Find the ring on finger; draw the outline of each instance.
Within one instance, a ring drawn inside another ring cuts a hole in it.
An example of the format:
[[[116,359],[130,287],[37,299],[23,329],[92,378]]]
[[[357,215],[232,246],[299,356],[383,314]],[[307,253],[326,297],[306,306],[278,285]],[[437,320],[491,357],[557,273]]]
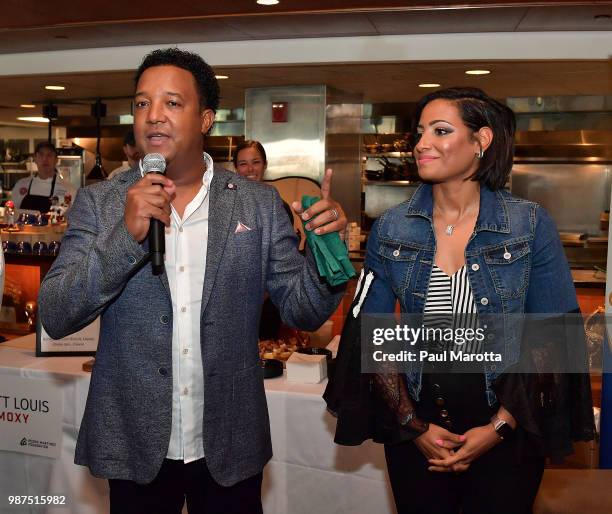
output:
[[[339,219],[339,214],[337,210],[338,209],[332,208],[330,211],[335,221]]]

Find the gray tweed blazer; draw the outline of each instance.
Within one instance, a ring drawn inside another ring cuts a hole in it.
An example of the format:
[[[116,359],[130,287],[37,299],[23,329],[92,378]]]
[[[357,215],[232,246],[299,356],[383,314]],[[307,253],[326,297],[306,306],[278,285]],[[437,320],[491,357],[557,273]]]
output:
[[[84,415],[77,442],[75,463],[88,466],[94,476],[149,483],[157,475],[168,448],[171,426],[172,372],[172,304],[166,275],[153,276],[147,261],[147,247],[128,234],[123,218],[127,188],[139,179],[139,171],[134,169],[80,191],[69,214],[69,227],[64,236],[60,253],[42,283],[39,300],[42,324],[52,337],[59,338],[76,331],[101,315],[101,334]],[[277,191],[268,185],[249,181],[229,172],[216,170],[211,184],[206,272],[202,295],[201,322],[201,347],[204,381],[203,443],[207,465],[215,480],[226,487],[260,472],[272,455],[269,422],[257,342],[260,313],[264,294],[267,290],[286,324],[306,330],[316,329],[331,315],[341,298],[342,290],[332,289],[319,277],[311,255],[304,257],[296,250],[296,239]],[[234,233],[239,221],[250,227],[250,231]]]

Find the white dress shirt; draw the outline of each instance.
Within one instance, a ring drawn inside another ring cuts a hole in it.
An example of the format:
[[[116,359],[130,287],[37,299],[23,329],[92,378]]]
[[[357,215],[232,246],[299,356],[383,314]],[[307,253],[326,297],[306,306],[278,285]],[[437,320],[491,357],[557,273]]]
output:
[[[213,160],[208,154],[204,153],[205,172],[202,179],[202,187],[194,198],[186,207],[182,220],[172,206],[171,219],[171,226],[166,228],[165,237],[166,252],[165,257],[165,266],[171,294],[173,313],[172,358],[173,393],[172,398],[172,426],[167,458],[190,462],[204,457],[203,440],[203,417],[204,397],[203,368],[200,341],[200,314],[207,253],[209,206],[209,189],[213,175]]]

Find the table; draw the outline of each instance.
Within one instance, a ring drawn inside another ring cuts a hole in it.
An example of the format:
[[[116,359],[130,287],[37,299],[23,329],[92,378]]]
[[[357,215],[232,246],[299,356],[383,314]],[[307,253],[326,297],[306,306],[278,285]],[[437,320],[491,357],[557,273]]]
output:
[[[383,447],[369,442],[359,447],[340,447],[333,443],[335,420],[326,410],[321,396],[326,384],[292,384],[282,377],[265,381],[270,417],[274,456],[265,469],[262,496],[265,514],[332,514],[349,513],[353,514],[394,513],[392,497],[385,469]],[[99,514],[108,512],[108,489],[106,481],[92,477],[87,468],[73,464],[74,449],[89,385],[90,374],[82,371],[83,357],[58,357],[36,358],[34,354],[34,334],[0,344],[0,374],[50,380],[61,383],[64,398],[63,440],[60,459],[53,459],[10,452],[0,452],[0,502],[10,495],[68,495],[68,505],[64,508],[35,508],[10,509],[10,513]]]
[[[390,514],[395,513],[381,446],[368,442],[358,447],[341,447],[333,443],[335,420],[326,410],[321,396],[326,384],[309,385],[289,383],[284,377],[266,380],[265,386],[270,415],[274,457],[265,468],[262,495],[264,514]],[[89,386],[90,374],[82,371],[83,357],[63,357],[35,358],[34,353],[34,334],[0,344],[0,374],[55,381],[61,384],[64,396],[63,440],[60,459],[53,459],[10,452],[0,452],[0,503],[9,495],[67,495],[69,504],[64,508],[11,508],[6,514],[104,514],[108,512],[108,489],[106,481],[92,477],[87,468],[73,464],[74,448]],[[612,510],[612,497],[609,486],[612,480],[612,470],[547,469],[534,508],[534,514],[609,514]],[[4,510],[0,504],[0,514],[5,514]]]

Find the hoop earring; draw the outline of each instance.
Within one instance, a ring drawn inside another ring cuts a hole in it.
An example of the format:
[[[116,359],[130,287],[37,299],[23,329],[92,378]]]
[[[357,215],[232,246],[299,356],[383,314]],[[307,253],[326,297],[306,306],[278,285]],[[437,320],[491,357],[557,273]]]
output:
[[[484,151],[481,146],[479,151],[476,155],[477,159],[482,159],[484,155]]]

